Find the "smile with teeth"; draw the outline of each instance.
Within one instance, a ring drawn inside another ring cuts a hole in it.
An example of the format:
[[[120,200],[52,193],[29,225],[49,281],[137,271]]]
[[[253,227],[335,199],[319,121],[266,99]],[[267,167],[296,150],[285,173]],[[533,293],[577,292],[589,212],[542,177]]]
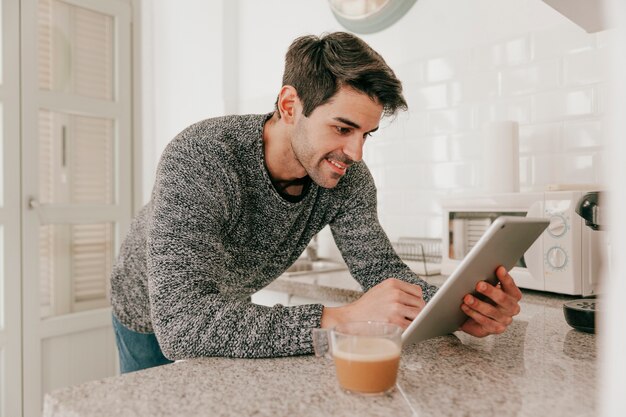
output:
[[[348,166],[337,161],[330,159],[326,159],[331,165],[342,171],[344,171],[346,170]]]

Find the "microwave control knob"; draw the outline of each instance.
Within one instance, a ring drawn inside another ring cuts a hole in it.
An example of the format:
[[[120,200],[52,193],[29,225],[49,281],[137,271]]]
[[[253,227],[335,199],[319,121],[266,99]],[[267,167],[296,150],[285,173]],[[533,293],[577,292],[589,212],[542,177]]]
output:
[[[560,215],[553,215],[550,219],[550,223],[548,227],[548,231],[551,235],[555,237],[559,237],[563,235],[567,230],[567,223],[564,217]]]
[[[562,269],[566,265],[567,261],[567,255],[565,251],[560,247],[553,247],[548,250],[547,255],[547,261],[550,267],[557,269]]]

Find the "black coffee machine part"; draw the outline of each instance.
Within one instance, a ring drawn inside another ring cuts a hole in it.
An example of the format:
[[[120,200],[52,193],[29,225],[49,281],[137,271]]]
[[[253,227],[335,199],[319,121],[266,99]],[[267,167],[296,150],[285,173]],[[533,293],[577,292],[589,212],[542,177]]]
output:
[[[595,333],[595,313],[597,310],[597,300],[594,298],[585,298],[583,299],[577,299],[564,303],[563,308],[566,321],[570,326],[578,330],[590,333]]]
[[[596,311],[598,311],[598,301],[593,297],[574,300],[567,302],[563,305],[563,309],[566,321],[570,326],[578,330],[590,333],[595,333],[595,327]],[[575,211],[584,219],[587,226],[596,231],[605,230],[606,226],[602,221],[600,207],[600,203],[602,196],[602,192],[589,192],[582,197],[578,202]]]
[[[576,213],[580,215],[585,221],[586,225],[594,230],[602,230],[606,227],[602,223],[602,218],[600,210],[600,206],[601,192],[590,192],[583,196],[579,201],[575,209]]]

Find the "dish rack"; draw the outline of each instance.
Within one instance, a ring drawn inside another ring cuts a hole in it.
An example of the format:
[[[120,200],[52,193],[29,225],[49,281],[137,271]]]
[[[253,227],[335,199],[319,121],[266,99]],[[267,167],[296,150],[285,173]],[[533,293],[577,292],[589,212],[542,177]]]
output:
[[[410,264],[414,264],[411,269],[418,269],[418,273],[426,276],[439,274],[441,270],[440,266],[442,259],[442,239],[433,238],[400,237],[397,241],[392,242],[392,246],[401,259],[411,266]]]

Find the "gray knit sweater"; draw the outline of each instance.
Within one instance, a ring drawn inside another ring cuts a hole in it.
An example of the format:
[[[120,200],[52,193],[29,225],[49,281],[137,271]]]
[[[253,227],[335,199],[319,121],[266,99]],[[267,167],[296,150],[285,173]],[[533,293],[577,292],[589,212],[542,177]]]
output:
[[[268,307],[250,303],[250,295],[267,285],[284,272],[301,254],[313,236],[328,224],[353,277],[367,290],[388,277],[394,277],[419,284],[427,301],[435,290],[410,271],[395,254],[377,219],[375,185],[365,163],[356,163],[350,168],[334,189],[325,189],[313,183],[300,202],[288,202],[274,189],[264,163],[262,131],[268,115],[245,115],[209,119],[188,127],[169,144],[161,157],[150,202],[137,215],[123,244],[111,278],[113,312],[120,322],[134,331],[155,334],[166,357],[176,359],[204,356],[267,357],[312,353],[311,328],[319,327],[323,306],[318,304],[287,307],[280,305]]]

